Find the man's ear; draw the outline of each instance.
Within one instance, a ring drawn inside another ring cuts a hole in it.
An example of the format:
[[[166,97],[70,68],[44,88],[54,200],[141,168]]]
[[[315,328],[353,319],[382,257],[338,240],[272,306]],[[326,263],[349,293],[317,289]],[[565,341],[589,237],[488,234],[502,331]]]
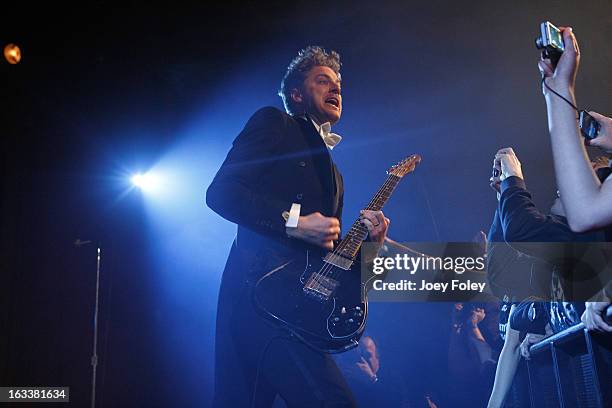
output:
[[[293,88],[292,90],[291,88],[290,94],[291,98],[294,103],[301,104],[303,101],[303,97],[301,91],[297,88]]]

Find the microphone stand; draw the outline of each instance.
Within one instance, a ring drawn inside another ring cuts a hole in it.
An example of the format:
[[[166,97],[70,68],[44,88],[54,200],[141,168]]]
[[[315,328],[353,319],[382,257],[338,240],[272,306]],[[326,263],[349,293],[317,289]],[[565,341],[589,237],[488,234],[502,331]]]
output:
[[[91,408],[95,408],[96,390],[96,377],[98,361],[97,347],[98,329],[99,296],[100,272],[101,254],[101,250],[99,246],[97,248],[96,275],[96,293],[95,298],[94,321],[94,329],[93,348],[91,360],[92,370],[92,385]]]
[[[97,346],[98,332],[99,297],[100,276],[101,254],[101,249],[99,245],[97,246],[96,267],[96,284],[93,327],[93,347],[91,359],[92,375],[91,408],[95,408],[96,394],[96,378],[98,362]],[[92,240],[82,240],[78,238],[73,243],[75,247],[79,248],[85,245],[91,244]]]

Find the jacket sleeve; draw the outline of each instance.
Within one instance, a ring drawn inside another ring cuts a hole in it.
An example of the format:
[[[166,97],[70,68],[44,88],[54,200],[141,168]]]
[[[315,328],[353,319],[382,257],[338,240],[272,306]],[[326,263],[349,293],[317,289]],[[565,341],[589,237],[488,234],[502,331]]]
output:
[[[573,235],[568,226],[556,219],[539,211],[536,207],[532,200],[531,194],[527,190],[524,181],[517,177],[510,177],[503,181],[501,186],[502,192],[499,204],[499,214],[505,241],[510,242],[565,242],[573,240]]]
[[[206,196],[206,202],[209,207],[224,218],[234,223],[255,229],[285,234],[285,221],[282,216],[282,212],[290,209],[292,203],[273,198],[259,187],[276,159],[276,151],[286,134],[287,122],[287,117],[277,109],[268,106],[256,112],[249,120],[243,130],[234,141],[231,149],[208,189]]]
[[[504,240],[517,250],[527,254],[551,261],[556,261],[563,256],[564,251],[562,246],[552,244],[546,245],[529,243],[560,242],[570,242],[574,240],[574,235],[568,225],[549,215],[544,214],[538,210],[532,200],[531,194],[527,191],[524,181],[517,177],[509,177],[501,183],[501,195],[498,210],[503,231]]]
[[[504,242],[503,230],[499,214],[499,209],[496,209],[493,220],[487,235],[487,242]]]

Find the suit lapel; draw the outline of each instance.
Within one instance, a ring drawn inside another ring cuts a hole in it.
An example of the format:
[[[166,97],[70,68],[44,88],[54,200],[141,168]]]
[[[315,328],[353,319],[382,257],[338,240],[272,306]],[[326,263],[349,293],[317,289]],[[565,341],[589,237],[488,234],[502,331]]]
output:
[[[332,214],[336,215],[340,204],[340,193],[343,188],[343,183],[342,178],[336,165],[332,162],[333,177],[334,197],[333,210]]]
[[[312,152],[313,161],[321,184],[326,194],[326,205],[327,215],[333,215],[338,205],[338,196],[336,176],[336,172],[327,147],[311,121],[308,119],[296,118],[299,124],[306,140]]]

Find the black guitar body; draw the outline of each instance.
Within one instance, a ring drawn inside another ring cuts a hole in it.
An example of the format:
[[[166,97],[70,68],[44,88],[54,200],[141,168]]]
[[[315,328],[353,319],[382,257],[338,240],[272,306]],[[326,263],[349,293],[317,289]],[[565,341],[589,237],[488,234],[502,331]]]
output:
[[[253,292],[253,299],[257,308],[264,316],[280,326],[288,329],[307,344],[319,350],[330,353],[337,353],[356,347],[364,330],[367,313],[367,301],[361,302],[362,287],[358,263],[350,270],[345,270],[347,263],[342,264],[343,268],[338,267],[324,261],[319,254],[306,251],[306,255],[302,260],[294,259],[269,272],[256,282]],[[349,261],[343,258],[339,261]]]
[[[361,282],[360,264],[353,262],[358,256],[362,244],[368,233],[367,229],[358,218],[346,235],[333,251],[326,254],[322,258],[320,252],[305,251],[283,264],[268,272],[255,283],[253,290],[253,300],[258,311],[276,324],[289,330],[307,344],[319,350],[331,353],[341,352],[356,347],[364,330],[367,314],[367,294]],[[381,210],[402,178],[413,170],[421,160],[420,155],[412,155],[390,169],[387,178],[365,209],[373,211]]]

